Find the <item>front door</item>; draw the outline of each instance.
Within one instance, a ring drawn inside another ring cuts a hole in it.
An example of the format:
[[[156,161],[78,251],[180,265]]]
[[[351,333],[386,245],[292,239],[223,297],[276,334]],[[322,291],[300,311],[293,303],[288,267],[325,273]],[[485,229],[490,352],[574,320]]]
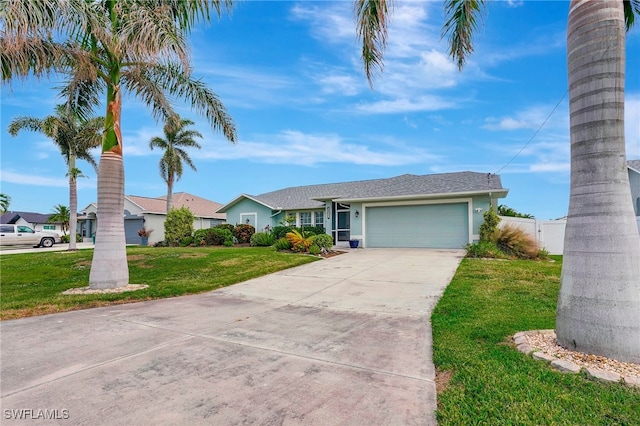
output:
[[[336,217],[335,242],[348,241],[350,238],[350,206],[346,204],[336,203]]]

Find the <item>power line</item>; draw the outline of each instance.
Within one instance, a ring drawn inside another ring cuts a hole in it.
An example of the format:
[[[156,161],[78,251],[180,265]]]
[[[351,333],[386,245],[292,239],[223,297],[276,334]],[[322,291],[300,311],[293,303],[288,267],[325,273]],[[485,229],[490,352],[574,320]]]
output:
[[[560,104],[564,100],[569,90],[568,88],[556,104],[552,110],[542,123],[531,137],[524,145],[507,163],[493,174],[497,174],[505,168],[522,153],[522,152],[532,141],[537,135],[546,123],[556,110]]]

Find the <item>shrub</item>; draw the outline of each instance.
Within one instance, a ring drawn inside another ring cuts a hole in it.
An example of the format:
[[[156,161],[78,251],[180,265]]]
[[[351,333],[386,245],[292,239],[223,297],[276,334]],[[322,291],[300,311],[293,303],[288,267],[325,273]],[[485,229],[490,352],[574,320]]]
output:
[[[537,258],[542,259],[550,259],[550,255],[549,251],[544,248],[540,248],[538,251],[538,253]]]
[[[479,229],[479,240],[482,242],[491,242],[495,240],[495,235],[498,225],[501,220],[492,207],[483,214],[484,221]]]
[[[317,225],[319,226],[308,226],[302,227],[301,231],[307,235],[317,235],[325,233],[325,231],[324,226],[323,226]]]
[[[272,231],[275,240],[281,239],[282,238],[286,238],[286,234],[292,231],[293,229],[292,227],[288,226],[275,226]]]
[[[70,234],[65,234],[61,236],[61,242],[64,243],[69,243],[70,241]],[[76,242],[78,242],[78,243],[83,241],[83,238],[81,234],[76,234]]]
[[[168,214],[164,224],[165,228],[165,241],[170,246],[176,246],[181,245],[181,242],[184,238],[191,237],[194,231],[193,224],[195,218],[192,212],[186,207],[182,207],[178,209],[173,208]]]
[[[185,237],[180,240],[180,244],[182,247],[186,247],[192,245],[194,241],[194,238],[190,236],[189,237]]]
[[[250,243],[251,237],[255,232],[255,228],[251,225],[247,224],[240,224],[235,227],[233,231],[233,235],[237,240],[241,244],[246,243]]]
[[[270,246],[274,244],[275,240],[271,233],[261,232],[257,232],[252,235],[250,239],[251,246]]]
[[[303,233],[299,232],[299,231],[295,229],[290,232],[286,234],[286,238],[290,241],[292,250],[298,252],[307,252],[313,241],[312,236],[307,236]]]
[[[312,244],[309,248],[309,253],[313,255],[318,255],[321,253],[321,249],[318,245],[314,244]]]
[[[496,231],[495,236],[495,243],[498,248],[506,254],[520,258],[528,259],[537,258],[539,251],[537,243],[530,235],[526,233],[520,228],[507,224],[506,224]]]
[[[213,227],[216,229],[226,229],[230,231],[233,235],[234,228],[235,228],[232,224],[226,223],[222,223],[215,226]]]
[[[313,243],[319,247],[320,249],[329,250],[333,247],[333,239],[330,235],[323,233],[316,235],[313,240]]]
[[[275,241],[274,246],[277,250],[288,250],[292,247],[291,243],[288,239],[283,237]]]
[[[473,244],[469,244],[465,247],[467,251],[466,256],[472,258],[504,258],[506,257],[497,246],[495,243],[491,242],[483,241]]]
[[[206,229],[199,229],[195,231],[193,235],[193,242],[199,245],[206,245],[207,232],[210,230],[205,228]]]
[[[219,245],[232,246],[234,241],[234,237],[232,232],[228,228],[224,227],[215,227],[207,230],[205,241],[207,245]]]

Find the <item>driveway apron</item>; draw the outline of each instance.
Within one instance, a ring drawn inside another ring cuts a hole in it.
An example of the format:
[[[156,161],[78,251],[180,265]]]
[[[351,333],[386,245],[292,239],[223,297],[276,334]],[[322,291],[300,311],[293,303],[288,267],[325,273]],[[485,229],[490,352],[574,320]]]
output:
[[[458,250],[394,249],[357,249],[345,254],[203,294],[0,322],[1,341],[0,412],[2,423],[140,425],[162,424],[265,425],[434,425],[436,404],[435,373],[432,361],[431,311],[451,279],[464,253]]]

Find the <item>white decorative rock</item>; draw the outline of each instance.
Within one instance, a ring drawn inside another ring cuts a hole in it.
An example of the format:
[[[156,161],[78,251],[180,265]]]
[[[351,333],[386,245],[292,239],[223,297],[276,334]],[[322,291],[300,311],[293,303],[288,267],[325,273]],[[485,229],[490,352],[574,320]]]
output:
[[[625,376],[624,379],[625,384],[630,387],[635,387],[640,388],[640,377],[634,376]]]
[[[609,382],[619,382],[621,379],[621,375],[617,373],[598,369],[594,368],[586,368],[589,375],[597,379]]]
[[[579,373],[581,369],[581,367],[571,362],[565,360],[557,359],[551,362],[551,366],[562,372],[571,373]]]
[[[532,356],[533,356],[534,359],[549,362],[551,362],[558,359],[554,357],[543,352],[534,352]]]

